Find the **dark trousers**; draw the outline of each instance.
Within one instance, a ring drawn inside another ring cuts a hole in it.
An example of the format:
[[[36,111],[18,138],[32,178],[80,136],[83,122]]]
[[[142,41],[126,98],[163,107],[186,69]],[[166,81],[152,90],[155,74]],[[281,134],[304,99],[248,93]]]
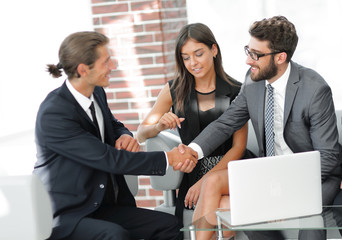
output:
[[[322,201],[323,205],[331,205],[333,202],[336,196],[339,191],[339,187],[342,180],[338,177],[332,176],[328,178],[323,182],[322,187]],[[250,240],[280,240],[284,239],[283,235],[278,231],[246,231],[245,233]],[[298,239],[303,240],[326,240],[326,230],[301,230],[299,232]]]
[[[95,213],[90,216],[84,218],[80,221],[71,235],[64,240],[93,240],[97,239],[106,240],[123,240],[140,239],[149,240],[147,239],[172,240],[181,239],[183,234],[180,230],[181,226],[178,221],[177,218],[170,214],[141,208],[131,207],[113,206],[115,207],[102,207]]]

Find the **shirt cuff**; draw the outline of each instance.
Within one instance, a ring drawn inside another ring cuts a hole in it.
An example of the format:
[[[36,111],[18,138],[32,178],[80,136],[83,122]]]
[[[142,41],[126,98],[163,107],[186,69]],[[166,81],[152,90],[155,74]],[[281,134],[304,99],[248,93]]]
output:
[[[198,159],[202,159],[204,156],[203,152],[200,146],[197,144],[193,142],[191,143],[187,146],[193,149],[193,150],[197,152],[198,156]]]
[[[166,168],[165,172],[166,172],[169,166],[169,163],[168,159],[167,154],[168,153],[164,152],[166,161]]]

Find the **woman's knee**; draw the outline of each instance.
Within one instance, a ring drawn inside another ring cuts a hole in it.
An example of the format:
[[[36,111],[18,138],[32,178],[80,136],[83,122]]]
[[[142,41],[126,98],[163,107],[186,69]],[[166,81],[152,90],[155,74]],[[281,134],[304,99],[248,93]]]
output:
[[[202,184],[202,188],[206,190],[205,191],[215,192],[221,190],[221,188],[226,185],[227,185],[228,178],[226,172],[217,171],[210,174],[205,175],[205,176],[204,180]]]

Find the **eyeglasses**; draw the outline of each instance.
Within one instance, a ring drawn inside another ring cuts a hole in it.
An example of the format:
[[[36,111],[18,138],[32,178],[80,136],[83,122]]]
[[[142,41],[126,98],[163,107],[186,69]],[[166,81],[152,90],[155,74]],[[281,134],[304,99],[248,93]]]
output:
[[[250,51],[248,46],[246,45],[244,48],[245,52],[247,56],[249,55],[254,61],[258,61],[260,57],[263,57],[269,55],[277,54],[283,52],[281,51],[273,52],[271,53],[259,54],[255,52],[252,52]]]

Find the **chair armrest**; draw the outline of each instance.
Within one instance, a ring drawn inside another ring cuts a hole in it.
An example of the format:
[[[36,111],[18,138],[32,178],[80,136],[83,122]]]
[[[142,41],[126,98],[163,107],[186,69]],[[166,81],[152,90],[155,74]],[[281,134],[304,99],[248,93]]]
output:
[[[253,125],[250,119],[248,122],[248,135],[247,144],[246,148],[251,151],[257,156],[259,155],[259,148],[258,143],[256,137],[256,136]]]
[[[126,182],[133,196],[136,196],[138,192],[138,176],[132,175],[124,175]]]

